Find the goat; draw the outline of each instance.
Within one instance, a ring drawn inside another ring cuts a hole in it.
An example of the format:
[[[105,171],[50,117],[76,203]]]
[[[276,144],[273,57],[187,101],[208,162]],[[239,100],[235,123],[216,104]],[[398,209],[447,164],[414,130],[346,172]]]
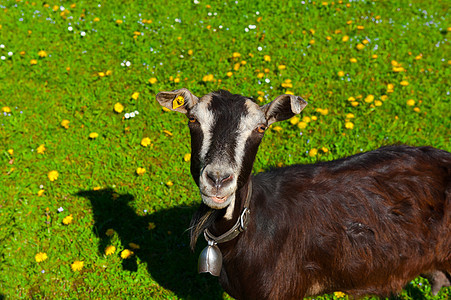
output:
[[[201,271],[217,275],[224,290],[233,297],[239,299],[295,299],[338,291],[357,296],[372,294],[384,297],[399,292],[409,281],[422,274],[430,278],[435,293],[443,286],[450,286],[451,255],[451,153],[430,147],[388,146],[333,161],[283,167],[251,175],[256,154],[266,128],[274,122],[288,119],[301,112],[307,104],[300,96],[282,95],[261,107],[251,99],[222,90],[198,98],[186,89],[157,93],[156,97],[160,105],[187,115],[191,139],[191,174],[199,189],[202,201],[191,222],[191,246],[194,250],[198,236],[203,233],[209,245],[199,260]]]

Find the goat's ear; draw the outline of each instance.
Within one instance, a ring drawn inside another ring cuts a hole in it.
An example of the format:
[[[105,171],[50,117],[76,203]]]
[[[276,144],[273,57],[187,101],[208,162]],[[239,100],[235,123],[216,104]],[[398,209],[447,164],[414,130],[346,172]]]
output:
[[[267,121],[269,125],[273,123],[278,121],[282,121],[290,118],[299,113],[307,106],[307,102],[299,96],[285,94],[277,97],[271,102],[263,106],[262,109],[266,116]]]
[[[186,88],[164,92],[159,92],[156,96],[157,101],[163,106],[171,110],[179,112],[186,114],[192,107],[198,103],[199,98],[194,95]]]

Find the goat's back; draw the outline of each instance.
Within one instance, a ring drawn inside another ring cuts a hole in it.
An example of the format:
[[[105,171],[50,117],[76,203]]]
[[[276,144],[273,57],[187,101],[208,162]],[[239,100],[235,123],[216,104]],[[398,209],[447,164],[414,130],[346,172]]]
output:
[[[243,290],[235,294],[276,299],[317,294],[339,290],[353,295],[372,294],[387,295],[400,289],[410,280],[422,273],[438,270],[451,272],[451,153],[429,147],[392,146],[330,162],[324,162],[311,165],[298,165],[276,169],[256,175],[253,179],[254,191],[251,203],[251,220],[247,231],[242,236],[232,251],[236,255],[227,255],[226,259],[228,278],[225,284],[238,291],[241,284],[233,278],[236,274],[256,283],[245,285],[262,287],[257,295],[257,289]]]

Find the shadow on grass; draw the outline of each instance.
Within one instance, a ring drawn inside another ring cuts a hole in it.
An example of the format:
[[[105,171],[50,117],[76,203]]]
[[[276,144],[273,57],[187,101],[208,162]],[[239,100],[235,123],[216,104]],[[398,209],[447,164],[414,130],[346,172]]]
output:
[[[197,274],[197,259],[201,248],[197,249],[196,253],[192,253],[189,247],[189,234],[185,231],[196,208],[190,207],[178,207],[160,211],[144,216],[138,216],[130,204],[135,198],[128,194],[120,195],[109,189],[94,191],[80,191],[76,195],[89,199],[92,205],[95,223],[93,229],[94,233],[101,239],[98,247],[99,253],[103,254],[106,246],[110,245],[110,237],[106,236],[106,231],[111,228],[117,233],[123,246],[129,249],[129,243],[134,243],[140,246],[140,249],[133,250],[136,256],[123,260],[123,269],[133,272],[137,271],[138,265],[138,260],[147,264],[148,272],[159,285],[174,292],[177,296],[187,299],[222,299],[223,291],[218,282],[217,278],[211,276]]]

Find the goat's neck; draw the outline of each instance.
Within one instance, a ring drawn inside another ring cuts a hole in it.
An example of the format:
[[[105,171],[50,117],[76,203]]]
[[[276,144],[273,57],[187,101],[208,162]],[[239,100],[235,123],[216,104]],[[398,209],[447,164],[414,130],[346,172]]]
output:
[[[211,232],[215,235],[221,235],[226,232],[235,225],[239,218],[243,210],[245,201],[248,194],[249,184],[250,177],[247,182],[240,189],[236,191],[235,201],[229,205],[226,209],[226,213],[220,218],[216,220],[211,228]]]

